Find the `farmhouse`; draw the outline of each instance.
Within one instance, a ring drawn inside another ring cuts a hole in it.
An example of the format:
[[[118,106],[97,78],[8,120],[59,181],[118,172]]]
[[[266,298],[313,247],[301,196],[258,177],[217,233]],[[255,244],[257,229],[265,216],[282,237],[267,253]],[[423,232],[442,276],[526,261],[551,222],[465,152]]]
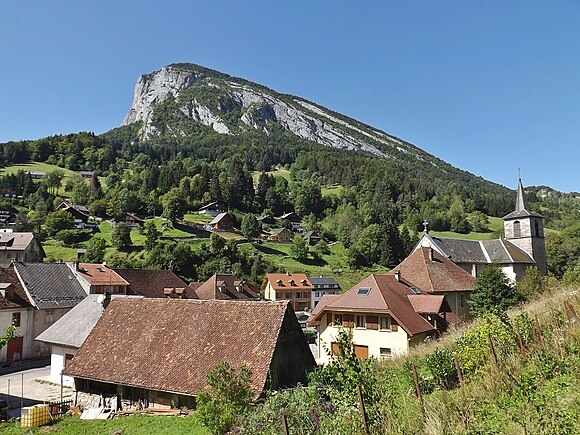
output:
[[[192,407],[197,391],[205,386],[207,374],[218,365],[226,362],[235,367],[245,365],[252,371],[251,386],[256,399],[267,389],[290,387],[306,381],[307,373],[315,367],[315,362],[291,307],[287,302],[201,301],[197,300],[116,298],[112,300],[102,316],[64,372],[68,376],[74,377],[77,390],[101,394],[135,402],[140,401],[145,406],[156,404]]]
[[[319,362],[326,363],[330,361],[331,356],[325,349],[329,350],[333,355],[339,352],[337,341],[338,334],[341,328],[351,328],[354,347],[357,356],[364,359],[372,356],[376,358],[387,358],[394,355],[407,353],[409,349],[447,327],[446,317],[450,310],[445,301],[443,295],[426,295],[414,290],[399,280],[396,275],[377,275],[373,274],[342,295],[325,295],[311,314],[308,323],[318,329]]]
[[[227,210],[227,206],[223,203],[219,201],[213,201],[200,208],[200,209],[197,214],[204,214],[212,216],[216,216],[220,214],[225,212]]]
[[[293,235],[291,231],[286,228],[282,228],[282,229],[276,231],[267,238],[268,241],[277,242],[291,242],[292,240]]]
[[[45,252],[40,243],[31,232],[0,232],[0,267],[7,268],[13,261],[34,262],[41,262],[45,256]]]
[[[233,230],[234,226],[234,221],[232,217],[226,212],[217,215],[208,225],[212,230],[218,230],[226,231]]]
[[[90,211],[85,206],[73,204],[66,201],[62,201],[56,208],[56,211],[65,211],[69,213],[73,216],[76,229],[83,229],[87,227],[94,227],[94,224],[89,224],[89,219],[91,215]]]

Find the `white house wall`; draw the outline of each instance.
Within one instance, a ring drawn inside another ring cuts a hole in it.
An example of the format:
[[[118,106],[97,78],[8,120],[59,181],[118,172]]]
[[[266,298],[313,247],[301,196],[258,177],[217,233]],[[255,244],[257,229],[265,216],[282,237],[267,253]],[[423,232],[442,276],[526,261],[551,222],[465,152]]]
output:
[[[356,345],[368,346],[368,356],[381,360],[380,348],[390,348],[393,356],[404,354],[408,352],[409,345],[408,340],[408,335],[400,325],[397,331],[385,330],[373,330],[362,328],[351,328],[353,335],[352,342]],[[326,321],[326,315],[321,320],[319,338],[319,357],[318,362],[322,364],[327,364],[330,360],[331,343],[337,342],[338,333],[343,326],[327,326]]]
[[[65,363],[66,354],[76,355],[78,349],[65,347],[56,346],[52,346],[51,355],[51,366],[50,377],[51,381],[55,383],[60,384],[61,380],[61,373],[64,367]],[[66,386],[74,387],[74,378],[67,376],[62,377],[64,387]]]

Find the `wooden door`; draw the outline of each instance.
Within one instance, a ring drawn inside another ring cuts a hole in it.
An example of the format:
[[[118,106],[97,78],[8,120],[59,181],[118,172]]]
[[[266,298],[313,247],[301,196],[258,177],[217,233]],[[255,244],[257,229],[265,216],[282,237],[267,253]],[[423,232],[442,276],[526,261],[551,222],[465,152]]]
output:
[[[7,362],[10,362],[18,360],[22,358],[23,344],[23,337],[17,337],[8,341],[7,346],[7,356],[6,358]]]
[[[354,345],[354,347],[355,355],[360,359],[368,359],[368,346]]]

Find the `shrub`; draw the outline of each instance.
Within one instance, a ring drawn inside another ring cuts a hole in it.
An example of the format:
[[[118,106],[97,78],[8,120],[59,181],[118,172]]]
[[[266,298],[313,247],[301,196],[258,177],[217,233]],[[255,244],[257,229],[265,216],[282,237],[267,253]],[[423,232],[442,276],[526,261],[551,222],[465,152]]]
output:
[[[245,415],[249,409],[253,393],[250,388],[251,372],[244,364],[238,369],[231,367],[229,363],[222,363],[207,374],[207,386],[198,392],[197,399],[197,409],[200,422],[209,429],[213,435],[222,435],[230,430],[240,415]]]

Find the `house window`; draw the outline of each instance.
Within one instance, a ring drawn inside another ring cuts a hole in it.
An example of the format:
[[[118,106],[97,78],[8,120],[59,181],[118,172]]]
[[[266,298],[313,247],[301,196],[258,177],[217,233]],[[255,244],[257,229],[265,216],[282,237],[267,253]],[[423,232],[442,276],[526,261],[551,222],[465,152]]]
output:
[[[337,326],[342,325],[343,319],[342,314],[334,314],[334,325]]]
[[[12,314],[12,323],[15,327],[19,327],[21,323],[21,313],[19,312]]]
[[[274,292],[276,293],[276,298],[277,300],[282,299],[283,299],[284,295],[284,292],[278,291]]]
[[[45,318],[45,322],[48,323],[53,323],[54,319],[54,311],[52,310],[46,310]]]
[[[287,299],[291,299],[291,292],[286,292],[285,294],[285,298]]]
[[[364,315],[357,315],[355,316],[356,320],[356,327],[359,328],[365,328],[365,326],[366,320]]]
[[[70,354],[65,354],[64,368],[65,367],[67,367],[70,362],[73,358],[74,355]]]
[[[388,358],[392,356],[392,352],[391,348],[382,348],[381,346],[380,351],[380,357],[383,358]]]
[[[519,221],[514,221],[513,228],[514,237],[521,237],[521,226]]]
[[[463,308],[466,307],[466,298],[465,294],[460,294],[459,299],[459,308]]]
[[[380,329],[383,330],[391,330],[391,317],[380,317]]]

